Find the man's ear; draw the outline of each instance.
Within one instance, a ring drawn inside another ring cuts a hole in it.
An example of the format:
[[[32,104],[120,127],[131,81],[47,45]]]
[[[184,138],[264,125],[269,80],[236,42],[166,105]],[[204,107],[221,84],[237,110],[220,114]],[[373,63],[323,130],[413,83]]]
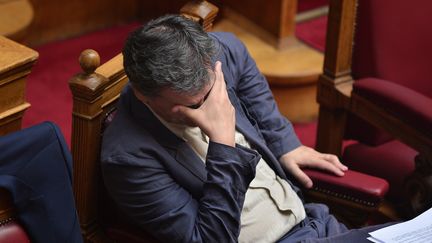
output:
[[[135,96],[142,102],[146,104],[148,103],[149,98],[146,96],[140,93],[135,87],[131,86]]]

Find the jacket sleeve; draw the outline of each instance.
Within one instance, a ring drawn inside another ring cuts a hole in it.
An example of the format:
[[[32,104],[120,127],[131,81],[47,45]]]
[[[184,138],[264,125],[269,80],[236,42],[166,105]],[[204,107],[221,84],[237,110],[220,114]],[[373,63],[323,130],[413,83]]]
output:
[[[229,33],[214,33],[213,36],[218,39],[221,44],[221,53],[222,61],[225,65],[224,74],[233,75],[228,85],[234,89],[243,105],[244,105],[247,111],[257,123],[263,136],[266,141],[267,145],[277,158],[301,145],[299,140],[296,135],[291,123],[284,117],[280,113],[273,97],[267,81],[258,69],[255,62],[250,55],[244,44],[233,35]]]
[[[237,242],[240,228],[240,216],[246,191],[255,174],[255,167],[261,157],[256,152],[242,147],[235,148],[216,143],[210,142],[206,162],[207,178],[204,184],[203,193],[201,199],[196,199],[176,182],[156,159],[151,157],[151,153],[146,153],[139,158],[122,155],[121,157],[112,157],[102,163],[104,179],[110,194],[124,212],[140,225],[163,242]],[[139,159],[139,164],[132,161]]]

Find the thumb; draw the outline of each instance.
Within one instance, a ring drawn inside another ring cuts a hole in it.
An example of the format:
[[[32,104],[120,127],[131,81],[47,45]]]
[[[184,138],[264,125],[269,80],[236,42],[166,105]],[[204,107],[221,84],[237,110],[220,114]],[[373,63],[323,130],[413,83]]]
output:
[[[172,112],[177,114],[183,116],[187,117],[192,120],[196,120],[195,118],[198,116],[197,111],[196,109],[192,109],[188,107],[180,105],[177,105],[172,108]]]
[[[310,188],[309,189],[313,187],[313,182],[302,170],[300,175],[299,173],[297,176],[297,178],[302,185],[306,188]]]
[[[301,184],[306,188],[312,188],[313,184],[312,180],[297,166],[293,166],[291,169],[293,170],[291,171],[293,175],[297,180],[300,184]]]
[[[190,113],[192,109],[189,108],[181,105],[177,105],[173,107],[172,110],[173,113],[181,114],[185,115]]]

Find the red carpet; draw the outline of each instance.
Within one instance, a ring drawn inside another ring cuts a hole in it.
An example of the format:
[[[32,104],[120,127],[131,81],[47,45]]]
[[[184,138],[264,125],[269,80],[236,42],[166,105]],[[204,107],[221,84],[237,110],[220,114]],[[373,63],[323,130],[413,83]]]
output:
[[[296,37],[308,45],[324,53],[325,45],[325,41],[327,22],[327,16],[323,16],[307,21],[297,24],[295,33]],[[330,2],[327,0],[298,0],[298,13],[299,13],[315,9],[320,7],[327,6]]]
[[[324,53],[326,37],[327,20],[327,16],[323,16],[318,18],[307,21],[296,25],[296,37],[308,45]]]

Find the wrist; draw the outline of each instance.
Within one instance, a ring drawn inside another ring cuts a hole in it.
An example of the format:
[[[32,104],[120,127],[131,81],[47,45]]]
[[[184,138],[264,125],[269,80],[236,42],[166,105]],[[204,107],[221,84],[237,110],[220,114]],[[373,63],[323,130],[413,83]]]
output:
[[[233,147],[235,147],[235,138],[234,134],[218,133],[220,134],[213,134],[209,135],[209,139],[210,141],[222,144]]]
[[[223,144],[228,146],[235,147],[235,139],[233,138],[229,139],[231,138],[222,138],[216,137],[218,138],[209,138],[209,140],[216,143]]]

